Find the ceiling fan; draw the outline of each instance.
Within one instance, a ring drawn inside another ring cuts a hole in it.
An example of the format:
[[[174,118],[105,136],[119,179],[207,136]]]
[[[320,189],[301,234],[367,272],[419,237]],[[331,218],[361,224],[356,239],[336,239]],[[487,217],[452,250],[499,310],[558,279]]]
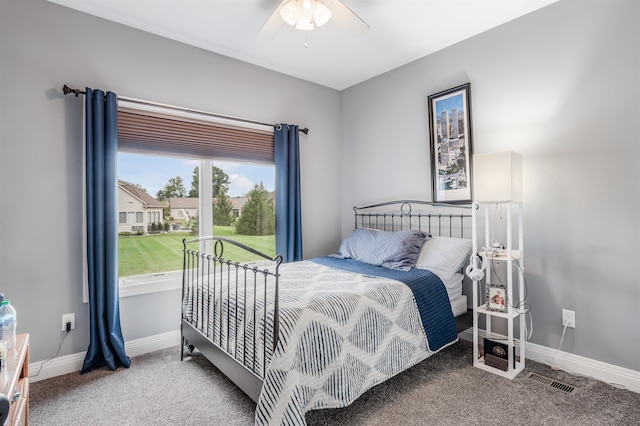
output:
[[[330,20],[343,27],[355,33],[362,33],[369,30],[370,26],[350,9],[341,0],[282,0],[278,6],[259,31],[256,36],[259,38],[272,38],[280,29],[286,23],[293,26],[300,30],[312,30],[316,27],[321,27]]]

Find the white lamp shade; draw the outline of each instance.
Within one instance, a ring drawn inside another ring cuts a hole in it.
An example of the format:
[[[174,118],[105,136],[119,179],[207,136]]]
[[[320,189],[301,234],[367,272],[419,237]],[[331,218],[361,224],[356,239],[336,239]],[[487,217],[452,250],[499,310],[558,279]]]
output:
[[[327,23],[330,19],[332,15],[332,11],[327,7],[323,4],[319,2],[316,2],[316,6],[314,12],[313,19],[315,23],[318,27],[322,26]]]
[[[298,5],[296,1],[291,1],[284,5],[280,10],[280,14],[286,23],[290,25],[295,25],[298,19],[299,14],[298,13]]]
[[[473,182],[474,192],[473,200],[477,202],[522,202],[522,158],[520,154],[512,151],[503,152],[480,154],[473,155]]]

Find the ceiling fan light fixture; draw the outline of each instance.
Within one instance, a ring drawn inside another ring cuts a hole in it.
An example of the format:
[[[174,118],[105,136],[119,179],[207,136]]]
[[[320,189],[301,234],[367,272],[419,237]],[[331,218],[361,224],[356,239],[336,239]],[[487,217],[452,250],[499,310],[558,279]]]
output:
[[[355,33],[364,33],[370,29],[369,25],[356,14],[343,4],[343,0],[280,0],[278,6],[255,36],[262,39],[271,38],[282,28],[285,23],[300,30],[313,30],[317,27],[323,26],[332,19],[339,26],[343,27]]]
[[[318,0],[291,0],[280,8],[280,15],[287,24],[294,26],[299,30],[312,30],[317,26],[319,27],[325,24],[330,20],[332,13],[328,7]]]

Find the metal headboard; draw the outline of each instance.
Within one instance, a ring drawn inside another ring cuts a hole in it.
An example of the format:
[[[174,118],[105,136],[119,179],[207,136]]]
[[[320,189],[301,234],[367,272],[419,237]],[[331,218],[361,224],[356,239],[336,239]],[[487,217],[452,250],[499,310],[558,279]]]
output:
[[[397,200],[360,207],[353,207],[355,223],[355,229],[362,227],[373,228],[387,231],[410,230],[421,230],[436,236],[444,236],[465,238],[465,228],[471,239],[471,212],[472,204],[454,204],[438,203],[415,200]]]

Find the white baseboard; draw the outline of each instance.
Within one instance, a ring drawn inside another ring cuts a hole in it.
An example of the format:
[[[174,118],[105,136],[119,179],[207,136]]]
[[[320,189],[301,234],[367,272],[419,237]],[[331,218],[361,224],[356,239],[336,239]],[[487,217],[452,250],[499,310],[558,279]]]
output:
[[[79,372],[82,368],[86,352],[57,357],[47,362],[43,361],[35,362],[29,364],[30,382],[34,382],[61,375],[75,372]],[[169,332],[125,342],[125,350],[128,356],[132,357],[178,345],[180,344],[180,330]]]
[[[618,387],[622,387],[640,394],[640,372],[624,368],[565,352],[558,352],[554,349],[528,342],[526,348],[526,358],[547,365],[555,364],[568,373],[591,377]],[[57,357],[47,362],[40,362],[29,363],[30,381],[34,382],[56,376],[81,371],[86,352]],[[180,330],[174,331],[125,342],[125,349],[128,356],[132,357],[178,345],[180,344]],[[470,328],[458,334],[461,339],[473,342],[473,334]],[[484,330],[480,330],[479,337],[484,338]]]
[[[565,352],[528,342],[525,349],[526,358],[537,362],[551,366],[552,364],[571,374],[586,376],[609,384],[616,387],[623,387],[634,392],[640,393],[640,372],[613,365],[595,360]],[[459,333],[460,339],[473,342],[473,332],[471,328]],[[485,338],[485,330],[479,330],[479,339]],[[503,335],[499,338],[506,338]]]
[[[179,346],[180,344],[181,334],[179,329],[174,331],[125,342],[125,349],[128,356],[132,357],[174,346]]]

